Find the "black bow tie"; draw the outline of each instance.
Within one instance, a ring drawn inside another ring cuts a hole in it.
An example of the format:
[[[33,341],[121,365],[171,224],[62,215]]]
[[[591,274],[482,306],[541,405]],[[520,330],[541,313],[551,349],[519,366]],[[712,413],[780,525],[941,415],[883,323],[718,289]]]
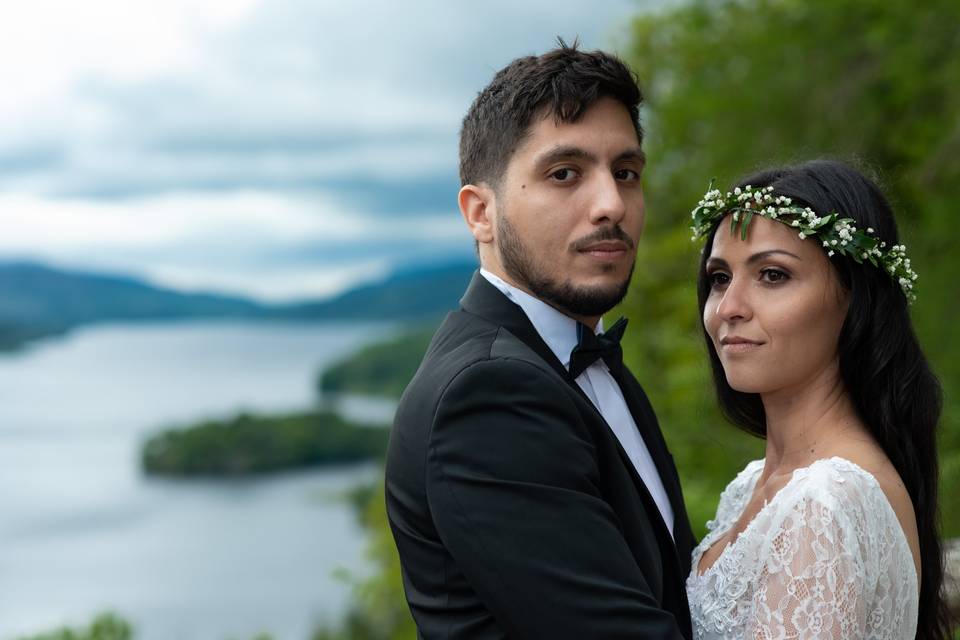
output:
[[[597,360],[602,358],[615,376],[621,372],[622,366],[622,350],[620,342],[627,324],[627,318],[621,318],[605,332],[598,335],[581,323],[577,324],[578,344],[571,352],[569,371],[572,377],[576,378],[585,370]]]

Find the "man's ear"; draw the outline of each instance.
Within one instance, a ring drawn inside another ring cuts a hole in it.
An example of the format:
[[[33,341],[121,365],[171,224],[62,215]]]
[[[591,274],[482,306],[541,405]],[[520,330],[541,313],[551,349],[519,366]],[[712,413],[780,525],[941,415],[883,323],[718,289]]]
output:
[[[471,233],[477,242],[481,244],[491,243],[493,239],[494,218],[496,205],[494,190],[485,185],[473,185],[469,184],[462,187],[458,195],[458,202],[461,213]]]

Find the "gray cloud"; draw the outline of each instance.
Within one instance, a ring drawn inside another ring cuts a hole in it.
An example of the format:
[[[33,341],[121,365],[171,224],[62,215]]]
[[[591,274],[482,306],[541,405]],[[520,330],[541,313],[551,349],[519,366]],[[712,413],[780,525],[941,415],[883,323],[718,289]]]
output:
[[[8,170],[4,185],[63,195],[111,198],[174,189],[227,190],[252,186],[269,189],[312,188],[334,177],[355,182],[372,175],[375,181],[390,173],[436,175],[442,166],[455,173],[456,135],[460,118],[477,90],[510,58],[552,47],[556,36],[581,37],[586,46],[599,46],[625,24],[635,5],[626,0],[593,3],[587,12],[582,5],[541,1],[521,3],[499,0],[476,4],[423,0],[413,4],[373,0],[355,3],[276,0],[260,3],[237,27],[205,37],[198,47],[204,57],[195,68],[135,79],[87,75],[64,100],[59,113],[54,105],[46,105],[46,120],[57,134],[27,155],[0,144],[0,166]],[[78,105],[99,115],[93,121],[75,117]],[[379,155],[392,159],[385,167],[374,160]]]
[[[32,253],[74,263],[97,260],[108,267],[161,274],[177,272],[182,283],[201,268],[220,274],[325,267],[358,273],[373,260],[398,265],[410,260],[472,256],[472,244],[466,232],[430,234],[437,225],[461,225],[455,203],[457,188],[457,134],[461,117],[480,88],[510,59],[552,48],[558,35],[570,41],[579,36],[585,48],[602,47],[616,41],[639,6],[635,0],[600,0],[588,4],[503,0],[476,3],[424,0],[408,3],[374,0],[347,3],[330,0],[261,0],[243,18],[222,28],[187,33],[193,58],[179,66],[159,66],[142,74],[113,74],[92,69],[75,78],[56,100],[23,106],[22,116],[0,123],[0,189],[64,205],[102,208],[106,216],[131,217],[146,201],[197,194],[226,199],[249,192],[309,202],[314,197],[335,200],[339,216],[364,217],[384,225],[405,224],[405,233],[390,225],[357,243],[328,240],[314,231],[301,244],[267,238],[249,219],[239,217],[226,242],[206,233],[204,209],[196,210],[197,233],[180,235],[174,244],[99,247],[59,242],[55,253],[40,245]],[[302,204],[303,215],[314,215],[309,204]],[[223,208],[215,214],[222,227]]]

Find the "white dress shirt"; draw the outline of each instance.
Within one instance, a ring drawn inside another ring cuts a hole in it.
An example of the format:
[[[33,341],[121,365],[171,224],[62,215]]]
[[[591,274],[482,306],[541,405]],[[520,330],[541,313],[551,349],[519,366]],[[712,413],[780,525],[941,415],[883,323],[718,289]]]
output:
[[[603,359],[598,359],[582,373],[575,380],[600,413],[612,430],[653,498],[669,531],[673,534],[674,514],[660,476],[625,401],[621,390]],[[577,322],[544,302],[515,287],[488,271],[480,268],[480,274],[523,310],[540,336],[562,364],[569,370],[571,352],[577,344]],[[603,333],[602,318],[596,330]]]

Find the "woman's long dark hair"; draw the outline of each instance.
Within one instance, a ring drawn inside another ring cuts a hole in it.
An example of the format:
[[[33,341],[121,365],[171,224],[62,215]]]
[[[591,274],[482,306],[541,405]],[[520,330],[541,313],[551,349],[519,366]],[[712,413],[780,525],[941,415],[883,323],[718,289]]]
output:
[[[949,637],[949,618],[941,590],[943,578],[943,557],[938,533],[936,429],[942,405],[941,388],[920,347],[909,316],[907,300],[899,285],[881,269],[838,255],[830,260],[849,296],[849,309],[838,341],[840,376],[863,422],[893,464],[906,487],[915,508],[919,537],[921,572],[917,640],[940,640]],[[798,165],[765,170],[742,179],[737,186],[774,187],[774,194],[789,197],[797,204],[808,206],[820,215],[836,211],[862,229],[872,227],[888,247],[900,243],[892,208],[876,184],[850,166],[833,160],[817,160]],[[766,436],[766,417],[759,395],[735,391],[727,382],[724,370],[708,333],[704,332],[716,390],[722,412],[737,426],[761,438]],[[698,276],[698,299],[701,318],[711,288],[705,269],[716,228],[705,243]]]

